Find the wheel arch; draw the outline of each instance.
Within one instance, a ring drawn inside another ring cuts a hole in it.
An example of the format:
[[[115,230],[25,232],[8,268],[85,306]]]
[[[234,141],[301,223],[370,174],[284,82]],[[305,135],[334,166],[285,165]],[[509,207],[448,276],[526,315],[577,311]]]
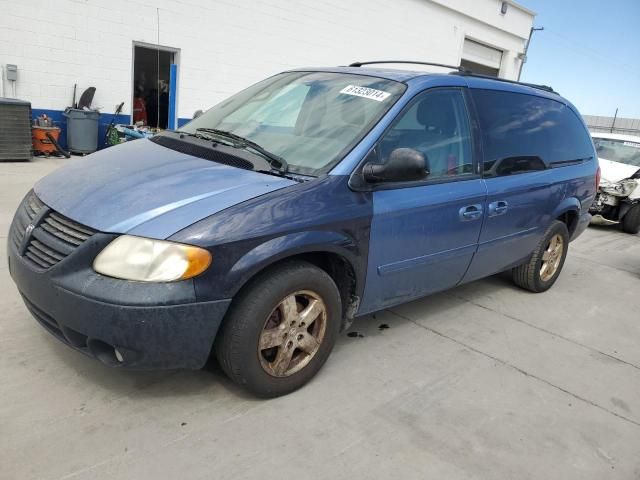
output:
[[[568,197],[570,198],[565,198],[555,210],[552,216],[553,219],[563,222],[567,227],[570,237],[572,236],[578,226],[580,214],[580,203],[578,199],[574,197]]]
[[[341,295],[343,314],[343,328],[347,328],[356,312],[362,295],[366,273],[366,253],[359,250],[354,241],[342,233],[325,231],[319,232],[301,232],[275,238],[259,245],[241,257],[228,272],[228,279],[234,286],[232,292],[234,298],[239,292],[248,286],[253,279],[265,274],[271,269],[285,262],[296,261],[306,261],[325,271],[336,283]]]

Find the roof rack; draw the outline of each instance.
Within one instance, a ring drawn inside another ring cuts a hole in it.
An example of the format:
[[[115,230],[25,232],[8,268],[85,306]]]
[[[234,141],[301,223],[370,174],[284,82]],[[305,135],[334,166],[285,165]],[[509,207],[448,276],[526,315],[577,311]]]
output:
[[[429,62],[414,61],[406,60],[383,60],[381,61],[355,62],[350,64],[349,67],[360,67],[365,65],[378,64],[412,64],[434,66],[452,69],[456,71],[451,73],[453,74],[483,78],[508,83],[526,86],[552,93],[557,93],[552,87],[548,86],[523,82],[485,75],[475,73],[471,70],[460,65],[458,66]]]
[[[364,65],[377,64],[414,64],[421,65],[434,66],[452,69],[452,70],[456,70],[461,73],[471,74],[472,72],[466,68],[461,66],[456,66],[438,63],[429,62],[397,60],[384,60],[380,61],[356,62],[350,64],[349,67],[360,67]]]
[[[452,74],[467,76],[478,78],[482,78],[501,82],[525,86],[545,91],[551,93],[558,93],[551,86],[523,82],[485,75],[473,73],[472,71],[467,70],[465,71],[460,71]]]

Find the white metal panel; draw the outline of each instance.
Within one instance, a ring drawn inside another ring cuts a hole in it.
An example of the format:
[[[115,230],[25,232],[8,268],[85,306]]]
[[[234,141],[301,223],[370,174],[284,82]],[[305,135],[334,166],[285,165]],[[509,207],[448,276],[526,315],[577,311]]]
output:
[[[462,57],[466,60],[493,68],[499,69],[501,65],[503,52],[499,50],[465,38]]]

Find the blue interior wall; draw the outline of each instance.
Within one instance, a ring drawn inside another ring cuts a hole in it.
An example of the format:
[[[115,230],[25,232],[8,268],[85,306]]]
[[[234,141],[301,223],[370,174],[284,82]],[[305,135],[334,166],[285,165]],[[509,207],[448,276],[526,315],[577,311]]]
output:
[[[177,114],[176,113],[176,105],[177,83],[178,65],[173,63],[170,66],[169,96],[168,119],[168,129],[174,130],[177,128],[176,121]]]

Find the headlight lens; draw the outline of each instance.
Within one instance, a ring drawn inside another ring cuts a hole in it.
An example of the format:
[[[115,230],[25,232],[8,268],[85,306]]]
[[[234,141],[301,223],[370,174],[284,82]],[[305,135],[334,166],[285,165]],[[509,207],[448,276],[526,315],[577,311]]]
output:
[[[212,257],[208,251],[197,247],[166,241],[124,235],[117,238],[104,248],[96,258],[93,265],[95,271],[104,275],[129,280],[149,282],[169,282],[191,278],[205,271],[211,263]]]

